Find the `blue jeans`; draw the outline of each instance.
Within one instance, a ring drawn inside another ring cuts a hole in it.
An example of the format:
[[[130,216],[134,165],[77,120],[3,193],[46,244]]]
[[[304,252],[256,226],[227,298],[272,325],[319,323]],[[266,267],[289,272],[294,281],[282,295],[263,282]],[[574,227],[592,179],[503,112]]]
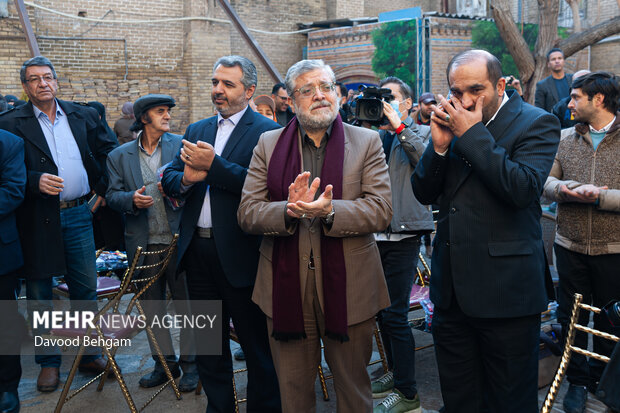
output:
[[[408,321],[409,299],[414,279],[420,245],[420,237],[412,237],[397,241],[379,241],[378,245],[391,303],[390,307],[383,310],[377,315],[389,368],[394,372],[394,386],[408,398],[413,398],[417,393],[415,374],[415,341]]]
[[[71,300],[92,301],[88,304],[77,306],[72,303],[72,310],[87,310],[97,311],[96,295],[97,277],[95,259],[95,248],[92,223],[92,215],[86,203],[76,207],[60,210],[61,224],[66,266],[65,282],[67,283]],[[48,311],[53,309],[52,300],[52,276],[42,279],[26,279],[26,285],[29,315],[32,321],[32,314],[33,310]],[[41,349],[36,348],[35,361],[43,367],[61,367],[61,355],[59,347]],[[88,347],[81,363],[88,363],[101,356],[96,347]],[[38,328],[32,333],[36,335],[45,334],[46,330]]]

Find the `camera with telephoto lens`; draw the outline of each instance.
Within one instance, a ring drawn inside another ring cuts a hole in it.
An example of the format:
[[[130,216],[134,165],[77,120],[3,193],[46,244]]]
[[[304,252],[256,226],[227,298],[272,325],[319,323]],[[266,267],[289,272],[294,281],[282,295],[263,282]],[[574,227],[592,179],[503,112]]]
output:
[[[611,301],[601,309],[606,315],[610,323],[615,327],[620,327],[620,301]]]
[[[359,124],[365,122],[373,126],[381,126],[389,123],[388,119],[384,116],[383,109],[383,101],[388,102],[392,101],[394,98],[390,89],[386,88],[368,87],[360,88],[362,95],[354,100],[352,104],[355,108],[355,115],[356,123]]]

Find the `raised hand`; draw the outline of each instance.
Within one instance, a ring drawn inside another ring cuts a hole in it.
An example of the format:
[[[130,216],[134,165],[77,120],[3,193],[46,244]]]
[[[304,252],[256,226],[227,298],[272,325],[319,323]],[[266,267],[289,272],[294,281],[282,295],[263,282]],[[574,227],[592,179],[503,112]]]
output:
[[[135,191],[133,195],[133,204],[137,207],[135,208],[143,209],[151,207],[154,203],[153,198],[150,196],[143,195],[147,187],[143,186]]]
[[[183,146],[181,149],[181,160],[187,165],[188,165],[194,169],[199,170],[208,171],[215,157],[215,152],[214,148],[211,144],[201,141],[199,141],[195,144],[184,139],[183,141]]]

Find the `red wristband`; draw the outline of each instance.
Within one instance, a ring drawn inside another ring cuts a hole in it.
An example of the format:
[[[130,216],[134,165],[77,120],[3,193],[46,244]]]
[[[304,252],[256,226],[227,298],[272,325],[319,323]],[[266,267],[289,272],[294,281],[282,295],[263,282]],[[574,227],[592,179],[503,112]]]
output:
[[[395,132],[398,136],[406,127],[407,126],[403,123],[401,123],[401,124],[395,131]]]

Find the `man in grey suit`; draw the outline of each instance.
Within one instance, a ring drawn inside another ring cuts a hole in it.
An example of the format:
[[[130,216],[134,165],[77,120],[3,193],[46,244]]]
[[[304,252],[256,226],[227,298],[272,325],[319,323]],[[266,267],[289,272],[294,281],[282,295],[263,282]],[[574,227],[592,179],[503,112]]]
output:
[[[172,206],[161,186],[160,177],[164,168],[180,150],[182,137],[169,133],[170,109],[176,105],[174,99],[167,95],[150,94],[139,98],[134,104],[135,122],[130,129],[139,132],[138,138],[123,145],[110,153],[107,162],[109,181],[106,199],[110,207],[124,214],[126,218],[125,239],[129,260],[133,257],[139,245],[149,251],[162,250],[171,242],[173,235],[178,232],[181,214],[181,210]],[[169,329],[154,329],[155,336],[165,356],[169,369],[175,378],[180,376],[179,363],[185,374],[179,383],[179,390],[187,392],[196,389],[198,378],[191,330],[185,329],[181,330],[181,357],[177,363]],[[187,289],[184,277],[176,278],[176,255],[171,260],[164,274],[144,294],[143,306],[148,317],[165,314],[166,284],[170,290],[178,313],[187,313]],[[155,387],[168,381],[164,368],[154,353],[153,343],[150,343],[155,363],[155,370],[141,379],[139,383],[141,387]],[[142,264],[150,264],[163,258],[157,254],[146,256]],[[139,273],[138,278],[147,278],[154,275],[156,269]]]

